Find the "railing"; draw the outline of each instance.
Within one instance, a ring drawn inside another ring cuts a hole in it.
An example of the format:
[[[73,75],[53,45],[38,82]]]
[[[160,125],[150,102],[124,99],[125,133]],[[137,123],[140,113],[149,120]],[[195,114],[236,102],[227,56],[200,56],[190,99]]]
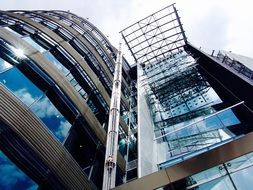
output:
[[[229,53],[224,52],[210,49],[209,48],[201,47],[199,49],[204,52],[213,57],[219,61],[227,66],[228,66],[239,74],[244,76],[251,80],[253,80],[253,71],[238,60],[235,59],[228,55]]]
[[[235,71],[240,74],[246,77],[251,80],[253,80],[253,71],[247,67],[245,65],[234,59],[233,59],[227,55],[222,53],[223,52],[219,52],[215,58],[221,62],[222,63],[230,67]]]

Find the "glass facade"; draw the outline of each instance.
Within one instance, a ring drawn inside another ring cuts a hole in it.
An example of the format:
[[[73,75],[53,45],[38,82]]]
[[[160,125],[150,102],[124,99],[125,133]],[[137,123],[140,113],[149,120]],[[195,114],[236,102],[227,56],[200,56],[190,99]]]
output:
[[[238,104],[220,108],[223,102],[218,95],[205,78],[198,70],[197,61],[189,54],[182,50],[177,53],[173,53],[166,58],[162,59],[157,62],[146,64],[139,67],[139,74],[140,84],[139,88],[143,91],[139,98],[145,98],[146,103],[139,103],[140,110],[150,110],[150,116],[145,116],[151,119],[149,125],[154,127],[148,130],[153,130],[154,141],[149,143],[155,147],[153,154],[155,158],[152,162],[157,164],[159,169],[165,168],[192,157],[228,142],[238,137],[230,129],[231,126],[238,126],[243,125],[234,112],[242,107],[242,102]],[[146,126],[142,120],[141,126],[145,132]],[[150,142],[148,140],[143,140],[142,144]],[[140,117],[144,117],[142,112]],[[148,108],[145,105],[147,102]]]
[[[229,67],[233,70],[238,74],[242,75],[248,79],[251,80],[253,79],[253,60],[252,58],[240,55],[230,52],[223,51],[219,51],[217,55],[214,57],[218,60],[223,64]]]
[[[71,13],[40,11],[34,12],[18,11],[14,13],[0,13],[0,29],[3,33],[10,34],[12,39],[0,34],[0,85],[2,85],[21,102],[23,106],[45,125],[50,133],[72,157],[83,171],[88,181],[92,181],[100,190],[102,183],[102,170],[104,163],[104,135],[107,129],[107,123],[111,91],[116,51],[99,30],[89,23],[83,24],[79,22],[81,18],[76,17],[70,18]],[[124,83],[121,88],[124,99],[121,103],[121,109],[122,123],[119,130],[118,157],[129,162],[137,159],[137,136],[136,129],[137,125],[136,104],[136,90],[128,73],[130,67],[124,58]],[[136,177],[136,166],[124,172],[125,162],[121,160],[117,166],[117,179],[115,183],[119,184]],[[18,186],[22,189],[32,189],[37,188],[37,183],[41,181],[30,182],[29,177],[34,177],[35,173],[31,172],[26,175],[20,173],[10,189]],[[54,188],[58,185],[51,184],[56,179],[50,174],[49,179],[39,179],[44,181],[40,185],[40,189]],[[22,47],[27,47],[28,51],[19,47],[13,39],[20,42]],[[20,157],[20,162],[26,162],[31,158]],[[5,163],[6,158],[1,156],[0,163]],[[128,128],[136,131],[128,134]],[[3,184],[0,189],[9,189]],[[73,86],[73,92],[68,92]],[[43,162],[45,168],[49,166]],[[6,174],[7,177],[12,178],[12,176]],[[78,101],[83,107],[78,106]],[[20,147],[25,146],[25,142]],[[19,19],[18,14],[22,15]]]
[[[138,105],[138,175],[139,179],[122,186],[122,189],[156,189],[163,184],[170,184],[162,189],[239,189],[241,184],[237,183],[235,176],[244,175],[243,172],[233,173],[228,170],[229,163],[222,164],[220,171],[213,169],[203,175],[195,175],[186,179],[186,175],[190,175],[206,169],[205,160],[212,166],[230,159],[245,154],[244,150],[249,147],[242,141],[248,139],[252,131],[252,97],[247,95],[252,93],[252,59],[237,55],[233,53],[220,51],[216,58],[213,51],[211,57],[194,46],[188,41],[175,4],[172,4],[138,21],[127,27],[120,32],[135,61],[137,73]],[[240,154],[233,154],[225,148],[243,144],[244,148],[240,149]],[[218,176],[210,179],[212,173]],[[175,179],[180,180],[172,184]],[[218,154],[216,159],[214,152]],[[241,189],[249,189],[247,186]],[[187,186],[189,182],[193,183]]]
[[[234,159],[216,166],[209,169],[193,175],[181,180],[180,186],[178,186],[179,182],[175,182],[163,188],[165,189],[171,189],[175,188],[178,190],[184,190],[188,189],[191,190],[218,190],[222,189],[227,190],[251,190],[252,180],[251,174],[253,170],[253,164],[252,159],[253,154],[252,152]]]
[[[0,80],[2,84],[3,84],[32,111],[36,116],[40,118],[43,122],[62,143],[71,127],[71,125],[57,109],[52,102],[48,99],[46,95],[46,90],[44,93],[39,89],[16,68],[18,67],[14,67],[0,74]]]
[[[16,166],[7,158],[4,153],[0,151],[0,176],[1,174],[0,181],[0,189],[7,190],[21,189],[24,190],[35,190],[39,187],[37,185]]]
[[[123,70],[122,97],[120,113],[121,117],[119,132],[116,186],[121,184],[166,168],[170,167],[244,137],[251,131],[250,106],[247,107],[243,98],[239,98],[224,86],[222,82],[212,78],[209,72],[204,70],[197,56],[187,50],[187,41],[175,7],[172,5],[157,12],[157,18],[153,15],[133,25],[136,29],[127,28],[122,34],[129,46],[134,52],[133,56],[138,64],[131,68],[125,59],[123,59]],[[97,28],[87,21],[71,13],[62,11],[16,11],[12,12],[0,12],[0,84],[10,95],[14,95],[14,99],[21,102],[23,108],[46,127],[46,134],[61,148],[62,152],[58,152],[62,161],[59,166],[65,167],[66,157],[79,167],[88,183],[94,183],[98,189],[102,188],[105,146],[108,117],[114,67],[117,51]],[[24,174],[15,165],[19,166],[23,163],[28,163],[31,158],[32,146],[37,146],[36,142],[32,145],[28,144],[24,137],[17,146],[0,150],[0,167],[1,180],[0,189],[36,189],[40,183],[40,190],[55,188],[60,184],[54,173],[50,171],[50,164],[45,161],[39,153],[34,156],[31,166],[22,166]],[[213,190],[224,189],[249,189],[251,181],[249,176],[252,171],[252,153],[249,153],[206,170],[179,180],[163,189],[208,189]],[[223,55],[221,51],[216,58],[237,73],[246,76],[248,81],[252,79],[252,70],[250,65],[245,65],[233,58],[231,54]],[[0,134],[5,129],[16,126],[8,125],[7,119],[0,116]],[[37,167],[45,172],[39,174],[47,177],[42,179],[29,167]],[[25,154],[19,154],[21,150],[26,150]],[[14,163],[10,162],[6,156],[10,157]],[[169,22],[166,16],[172,16]],[[16,150],[17,156],[12,158]],[[240,60],[246,61],[241,56]],[[13,132],[12,137],[17,134]]]

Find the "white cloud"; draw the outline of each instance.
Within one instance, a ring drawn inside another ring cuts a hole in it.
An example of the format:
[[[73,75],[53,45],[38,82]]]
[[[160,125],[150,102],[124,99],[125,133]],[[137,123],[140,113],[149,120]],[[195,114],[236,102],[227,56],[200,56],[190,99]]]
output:
[[[36,98],[31,96],[30,92],[29,94],[26,88],[22,88],[24,89],[20,89],[14,92],[15,95],[21,100],[22,100],[22,102],[28,106],[30,106],[38,97]]]
[[[44,95],[40,100],[36,101],[39,97],[34,97],[30,94],[26,88],[25,88],[15,91],[14,93],[22,102],[29,106],[32,104],[31,108],[30,108],[35,114],[37,116],[40,118],[44,118],[47,117],[49,118],[53,116],[57,117],[59,122],[60,122],[56,131],[54,131],[54,133],[57,137],[61,139],[65,137],[66,137],[67,134],[71,126],[71,125],[68,121],[64,120],[63,116],[59,113],[59,112],[53,105],[47,97],[46,99]],[[37,101],[34,103],[32,102]]]
[[[189,1],[185,0],[179,0],[175,1],[169,0],[126,0],[110,0],[106,1],[102,0],[91,0],[81,1],[75,0],[69,1],[65,0],[59,1],[37,0],[35,4],[32,0],[22,0],[22,2],[17,0],[10,0],[7,4],[5,0],[0,0],[1,9],[57,9],[68,10],[90,20],[94,24],[105,34],[109,36],[109,39],[117,48],[119,39],[119,31],[139,20],[166,6],[175,2],[185,28],[189,41],[193,43],[197,46],[207,47],[211,49],[224,49],[229,50],[253,57],[251,45],[253,41],[252,32],[253,34],[253,29],[251,5],[251,1],[247,0],[222,0],[193,0]]]
[[[71,128],[71,124],[69,122],[65,121],[61,121],[60,124],[59,129],[58,127],[58,131],[56,131],[55,135],[56,133],[56,137],[57,135],[59,138],[63,138],[66,137],[68,133],[70,128]]]
[[[54,115],[57,116],[58,114],[61,118],[62,116],[49,100],[49,99],[44,97],[42,98],[31,106],[31,108],[36,115],[41,118],[46,117],[50,117]],[[22,88],[14,92],[14,93],[18,98],[22,100],[22,102],[29,106],[40,97],[34,97],[30,94],[26,88]]]

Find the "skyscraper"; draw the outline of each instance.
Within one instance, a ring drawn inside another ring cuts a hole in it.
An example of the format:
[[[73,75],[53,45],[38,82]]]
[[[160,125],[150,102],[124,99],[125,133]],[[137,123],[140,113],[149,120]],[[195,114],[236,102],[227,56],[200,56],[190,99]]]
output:
[[[37,184],[41,189],[101,189],[102,183],[107,124],[114,68],[117,51],[97,28],[88,21],[68,12],[60,11],[0,11],[0,43],[1,47],[0,56],[0,72],[1,88],[0,99],[1,137],[0,141],[1,153],[1,180],[0,189],[25,189],[36,188]],[[135,127],[135,123],[129,121],[130,105],[134,105],[134,95],[130,90],[135,88],[129,74],[130,66],[123,58],[123,72],[121,103],[121,113],[119,134],[119,148],[117,166],[117,175],[116,184],[120,184],[125,180],[126,158],[131,156],[134,160],[136,156],[136,138],[128,135],[128,126]],[[131,111],[133,120],[135,115]]]
[[[130,66],[125,58],[123,58],[123,72],[118,150],[117,162],[116,189],[201,189],[247,189],[251,183],[252,159],[253,87],[252,89],[253,70],[251,65],[252,59],[223,51],[207,53],[191,44],[187,38],[175,5],[172,4],[122,30],[121,34],[136,63]],[[101,189],[102,185],[107,126],[111,92],[117,51],[100,31],[88,21],[69,12],[59,11],[0,11],[0,136],[0,164],[1,170],[0,189]]]
[[[252,111],[253,105],[252,98],[252,59],[229,52],[222,51],[216,52],[212,50],[209,54],[191,44],[186,37],[178,12],[174,4],[173,4],[125,28],[121,33],[137,64],[138,106],[138,179],[118,187],[115,189],[169,189],[173,190],[192,189],[210,189],[214,190],[223,189],[251,189],[252,155]]]

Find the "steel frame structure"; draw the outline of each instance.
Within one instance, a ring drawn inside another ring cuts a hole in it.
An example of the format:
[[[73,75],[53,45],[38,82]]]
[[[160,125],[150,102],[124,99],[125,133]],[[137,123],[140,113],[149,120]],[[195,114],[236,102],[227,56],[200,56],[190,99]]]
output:
[[[134,58],[137,63],[141,63],[143,64],[147,63],[151,63],[167,57],[170,53],[175,52],[181,49],[181,51],[187,40],[181,22],[174,4],[172,4],[141,20],[130,26],[126,28],[120,32],[122,36]]]

